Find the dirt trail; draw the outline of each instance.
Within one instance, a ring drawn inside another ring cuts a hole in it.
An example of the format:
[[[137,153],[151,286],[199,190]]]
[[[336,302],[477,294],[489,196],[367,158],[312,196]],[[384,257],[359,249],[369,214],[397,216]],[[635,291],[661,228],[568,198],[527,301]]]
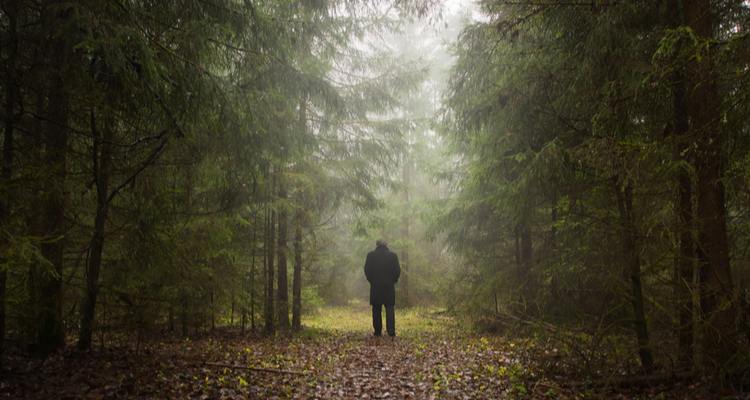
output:
[[[300,347],[290,347],[287,354],[289,359],[307,360],[306,364],[295,366],[311,373],[303,379],[290,377],[280,378],[285,385],[293,386],[287,394],[276,394],[277,397],[339,399],[459,399],[520,397],[528,392],[521,380],[527,370],[515,356],[514,347],[501,338],[487,338],[471,334],[453,320],[425,311],[397,311],[397,337],[373,337],[371,331],[369,305],[356,304],[351,308],[327,310],[328,315],[311,320],[311,329],[329,330],[325,334]],[[310,357],[308,351],[315,355]]]
[[[452,320],[419,310],[397,312],[397,337],[372,337],[369,310],[366,305],[356,304],[352,307],[327,310],[304,321],[306,328],[302,334],[273,337],[251,334],[240,334],[237,329],[222,329],[189,339],[164,335],[148,338],[136,354],[133,337],[110,343],[103,350],[85,354],[75,352],[71,346],[65,352],[45,360],[29,358],[16,352],[6,356],[4,369],[0,375],[0,398],[37,399],[491,399],[512,398],[516,399],[643,398],[656,397],[664,398],[713,398],[707,388],[691,387],[648,388],[627,392],[573,385],[569,376],[557,376],[534,367],[535,361],[522,341],[511,342],[499,336],[473,334]]]
[[[469,335],[447,334],[454,326],[449,320],[432,320],[416,313],[399,313],[399,337],[372,337],[370,330],[369,311],[360,305],[343,309],[333,309],[306,322],[307,328],[300,336],[265,337],[258,335],[241,335],[235,330],[220,330],[197,338],[155,337],[143,344],[136,354],[132,340],[109,344],[103,351],[86,354],[77,353],[71,348],[44,361],[14,354],[7,358],[0,386],[0,398],[51,399],[119,398],[138,399],[351,399],[501,398],[511,386],[497,371],[504,362],[504,353],[485,339]]]
[[[433,398],[500,398],[507,394],[508,384],[500,375],[490,373],[500,369],[499,361],[503,359],[502,355],[489,347],[483,347],[480,342],[469,338],[441,337],[432,336],[391,338],[347,335],[339,338],[332,339],[318,349],[328,358],[328,363],[320,366],[314,384],[305,394],[312,398],[428,399]]]

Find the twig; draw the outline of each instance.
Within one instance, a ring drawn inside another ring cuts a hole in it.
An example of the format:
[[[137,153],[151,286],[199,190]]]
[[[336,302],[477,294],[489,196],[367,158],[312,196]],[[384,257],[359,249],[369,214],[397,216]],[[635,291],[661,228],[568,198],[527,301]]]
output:
[[[235,369],[241,369],[257,371],[262,372],[276,373],[287,374],[306,375],[305,372],[294,371],[273,369],[261,368],[245,366],[214,363],[208,362],[203,362],[204,365]]]
[[[506,312],[500,313],[494,312],[495,316],[500,318],[505,317],[512,319],[529,326],[539,326],[551,332],[556,334],[558,332],[558,328],[557,328],[551,324],[538,321],[534,320],[525,320]]]
[[[534,386],[537,387],[539,386],[544,387],[549,389],[556,390],[562,392],[569,391],[569,390],[555,386],[549,385],[542,383],[538,383]]]
[[[700,375],[699,371],[694,371],[690,371],[676,372],[660,373],[648,375],[640,375],[617,378],[599,380],[592,382],[597,386],[631,387],[646,386],[651,386],[656,384],[674,381],[681,381],[693,379],[697,379]]]

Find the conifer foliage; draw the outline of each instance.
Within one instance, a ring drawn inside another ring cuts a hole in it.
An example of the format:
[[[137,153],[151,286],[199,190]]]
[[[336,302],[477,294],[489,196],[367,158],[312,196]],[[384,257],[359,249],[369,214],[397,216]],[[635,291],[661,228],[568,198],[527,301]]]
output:
[[[289,310],[293,311],[292,324],[298,329],[302,308],[303,267],[316,251],[314,233],[325,221],[321,215],[350,200],[360,211],[376,206],[375,193],[386,169],[392,169],[390,152],[400,145],[403,122],[388,119],[400,93],[415,89],[423,73],[390,59],[387,52],[372,47],[373,39],[398,27],[400,17],[433,17],[437,2],[419,1],[386,2],[182,0],[178,1],[98,0],[5,1],[0,5],[3,155],[0,188],[1,334],[20,348],[44,356],[59,350],[73,333],[81,350],[89,349],[112,330],[128,329],[139,336],[157,322],[186,336],[193,330],[213,328],[217,319],[254,327],[264,318],[267,331],[289,328]],[[292,290],[287,286],[287,260],[293,260]]]
[[[566,325],[573,324],[602,337],[614,328],[625,327],[633,334],[633,349],[646,373],[677,358],[685,369],[698,366],[709,371],[737,371],[747,360],[745,292],[748,269],[744,234],[746,207],[740,196],[747,188],[747,121],[748,3],[740,1],[512,1],[492,0],[480,2],[484,18],[465,28],[455,50],[459,60],[452,71],[449,94],[442,115],[443,137],[450,142],[458,170],[455,199],[434,224],[447,233],[450,247],[463,257],[465,267],[456,266],[448,284],[455,293],[453,306],[495,314],[523,314]],[[674,343],[680,350],[665,355],[663,343]]]

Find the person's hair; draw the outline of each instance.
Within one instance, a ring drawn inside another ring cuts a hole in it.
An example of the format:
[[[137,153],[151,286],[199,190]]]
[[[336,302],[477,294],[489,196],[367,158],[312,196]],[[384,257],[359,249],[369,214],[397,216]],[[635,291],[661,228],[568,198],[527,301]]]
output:
[[[385,246],[387,246],[387,241],[384,239],[378,239],[376,242],[376,247]]]

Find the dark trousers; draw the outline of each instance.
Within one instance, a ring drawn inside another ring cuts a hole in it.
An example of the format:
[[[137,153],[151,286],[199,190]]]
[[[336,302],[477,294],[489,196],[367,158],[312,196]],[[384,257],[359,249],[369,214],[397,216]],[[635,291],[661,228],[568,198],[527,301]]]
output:
[[[372,307],[372,313],[374,333],[377,335],[380,335],[382,331],[382,304],[373,304]],[[386,330],[389,335],[394,336],[395,334],[395,315],[394,306],[385,306],[386,316]]]

